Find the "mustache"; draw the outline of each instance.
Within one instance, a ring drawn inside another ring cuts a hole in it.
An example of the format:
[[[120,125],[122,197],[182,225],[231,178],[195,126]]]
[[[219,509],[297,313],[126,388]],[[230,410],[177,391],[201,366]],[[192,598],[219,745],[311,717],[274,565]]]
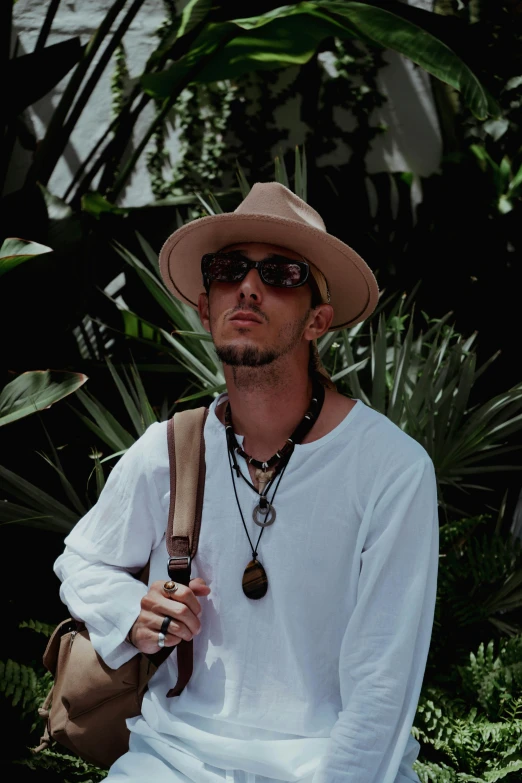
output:
[[[254,305],[252,306],[239,305],[233,309],[230,313],[230,315],[237,312],[251,312],[256,315],[268,322],[269,320],[265,313],[258,307]]]

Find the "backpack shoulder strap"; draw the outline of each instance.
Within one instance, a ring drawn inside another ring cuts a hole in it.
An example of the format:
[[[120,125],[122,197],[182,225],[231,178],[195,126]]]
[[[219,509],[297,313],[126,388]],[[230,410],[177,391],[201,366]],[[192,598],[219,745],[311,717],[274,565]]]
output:
[[[167,430],[170,471],[170,503],[166,539],[166,544],[169,555],[168,571],[170,578],[185,584],[190,581],[190,564],[197,551],[201,522],[205,478],[204,427],[208,411],[206,407],[177,413],[169,420]]]
[[[169,556],[168,567],[169,578],[187,585],[190,581],[191,561],[197,551],[201,522],[205,476],[204,439],[204,427],[208,411],[207,407],[177,413],[168,421],[168,446],[170,469],[170,502],[166,541]],[[177,646],[178,678],[175,686],[168,691],[167,697],[178,696],[184,689],[192,674],[193,668],[193,641],[182,640]],[[157,653],[164,659],[172,651],[165,647]]]

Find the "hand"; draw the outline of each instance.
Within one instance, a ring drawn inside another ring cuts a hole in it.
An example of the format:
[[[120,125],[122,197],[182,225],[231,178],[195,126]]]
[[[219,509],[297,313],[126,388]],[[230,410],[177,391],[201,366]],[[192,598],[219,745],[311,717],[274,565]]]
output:
[[[158,634],[165,616],[169,616],[173,618],[169,625],[164,644],[165,648],[177,645],[182,640],[191,640],[201,629],[200,615],[202,610],[196,596],[206,596],[212,591],[201,577],[190,580],[188,587],[178,582],[178,590],[169,598],[163,590],[164,581],[160,580],[153,583],[141,601],[141,611],[130,631],[128,637],[133,645],[144,654],[151,654],[158,651]]]

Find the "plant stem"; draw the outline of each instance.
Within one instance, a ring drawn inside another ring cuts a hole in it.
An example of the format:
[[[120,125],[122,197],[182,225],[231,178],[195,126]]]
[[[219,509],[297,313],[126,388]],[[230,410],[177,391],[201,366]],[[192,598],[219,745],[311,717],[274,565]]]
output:
[[[132,5],[125,15],[99,60],[77,100],[63,128],[64,135],[69,138],[83,110],[100,79],[113,54],[145,0],[134,0]]]
[[[70,79],[59,103],[53,114],[46,133],[35,155],[33,163],[27,175],[25,186],[30,186],[39,182],[46,186],[68,141],[68,137],[64,133],[63,125],[79,90],[81,84],[92,62],[104,39],[109,32],[114,21],[124,6],[127,0],[115,0],[101,24],[92,36],[85,49],[84,53]]]
[[[35,52],[43,48],[44,48],[49,33],[56,13],[60,4],[61,0],[51,0],[42,26],[34,50]]]
[[[102,167],[107,166],[99,188],[102,193],[108,190],[114,169],[120,160],[127,146],[133,128],[139,115],[152,99],[147,95],[142,95],[139,103],[132,111],[131,107],[139,93],[140,87],[138,82],[127,100],[120,116],[111,124],[111,128],[116,128],[114,137],[108,141],[104,149],[88,174],[80,181],[72,202],[77,203],[81,197],[89,188],[95,176]],[[147,66],[144,73],[152,73],[161,71],[168,59],[175,61],[186,55],[193,43],[213,16],[208,15],[187,34],[177,39],[171,49],[166,49],[152,67]],[[99,146],[98,144],[89,154],[87,160],[81,169],[85,170],[87,163],[91,160]]]

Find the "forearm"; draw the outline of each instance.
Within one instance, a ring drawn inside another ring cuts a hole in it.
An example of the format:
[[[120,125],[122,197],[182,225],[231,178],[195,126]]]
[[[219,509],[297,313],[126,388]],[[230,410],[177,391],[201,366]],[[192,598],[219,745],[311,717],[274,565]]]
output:
[[[127,635],[140,612],[140,603],[148,587],[124,569],[99,562],[91,562],[66,548],[65,552],[56,561],[54,570],[62,582],[60,589],[60,598],[65,603],[73,617],[84,622],[88,630],[94,648],[110,668],[117,668],[135,655],[137,650],[127,639]]]

